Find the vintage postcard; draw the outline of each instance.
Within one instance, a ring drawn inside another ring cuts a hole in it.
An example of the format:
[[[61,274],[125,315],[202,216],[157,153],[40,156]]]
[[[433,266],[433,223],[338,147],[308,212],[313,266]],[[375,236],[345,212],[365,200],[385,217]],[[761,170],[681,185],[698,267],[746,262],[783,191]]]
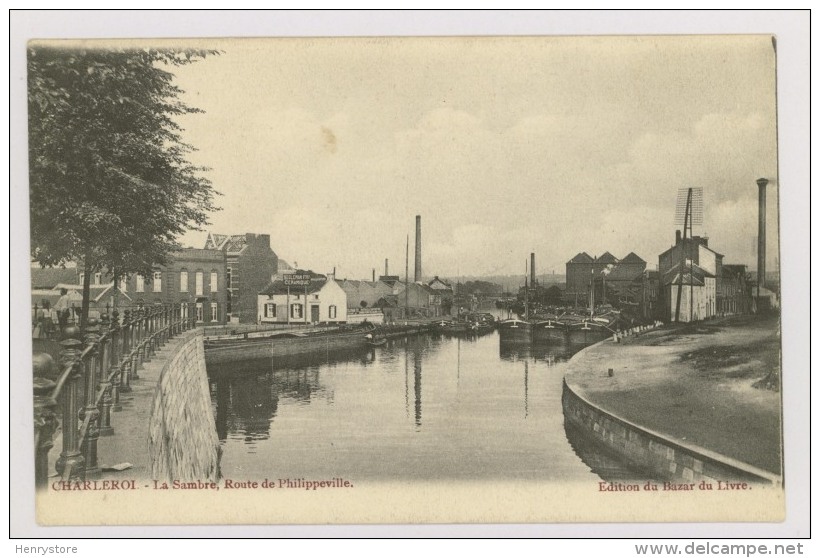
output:
[[[781,309],[776,37],[764,35],[114,40],[33,40],[27,48],[34,463],[36,514],[39,525],[779,522],[785,519]]]

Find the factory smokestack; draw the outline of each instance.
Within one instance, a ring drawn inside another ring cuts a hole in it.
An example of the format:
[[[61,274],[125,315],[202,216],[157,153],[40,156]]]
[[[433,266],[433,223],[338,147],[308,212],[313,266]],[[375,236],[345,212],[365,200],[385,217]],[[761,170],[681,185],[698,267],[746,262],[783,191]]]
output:
[[[766,247],[766,187],[769,181],[765,178],[761,178],[756,181],[759,188],[759,219],[758,242],[758,252],[757,273],[758,289],[765,286]]]
[[[414,281],[419,283],[422,279],[421,245],[421,215],[416,215],[416,228],[415,251],[415,264]]]
[[[375,272],[375,268],[373,268],[372,271],[372,282],[374,282],[375,284],[376,279]]]
[[[535,253],[531,253],[530,256],[530,284],[533,288],[535,285],[535,279],[536,275],[535,270]]]
[[[388,261],[389,261],[386,257],[385,261],[384,270],[384,275],[387,276],[389,275]]]

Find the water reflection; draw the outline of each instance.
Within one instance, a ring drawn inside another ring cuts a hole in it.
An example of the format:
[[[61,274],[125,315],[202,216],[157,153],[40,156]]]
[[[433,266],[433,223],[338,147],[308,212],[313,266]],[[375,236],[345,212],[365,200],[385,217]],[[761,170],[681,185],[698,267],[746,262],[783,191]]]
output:
[[[529,359],[544,362],[551,366],[560,362],[566,362],[578,349],[578,347],[568,344],[559,343],[555,344],[532,344],[510,343],[499,343],[499,355],[501,359],[514,362]]]
[[[271,424],[277,415],[280,399],[287,399],[299,404],[309,404],[315,397],[332,398],[320,381],[320,368],[316,365],[297,369],[288,368],[273,370],[270,362],[255,360],[238,363],[236,376],[229,378],[224,374],[224,370],[212,380],[212,391],[216,404],[215,420],[218,437],[224,441],[230,433],[241,437],[247,442],[268,439],[270,432]]]
[[[218,433],[223,446],[222,471],[227,476],[238,474],[262,478],[274,473],[278,476],[347,476],[360,479],[463,479],[596,479],[567,441],[561,403],[563,364],[578,347],[563,345],[501,345],[495,331],[489,335],[456,337],[427,335],[395,339],[378,348],[278,360],[264,359],[209,367]]]
[[[566,420],[564,424],[566,437],[573,450],[590,469],[604,480],[612,482],[619,481],[639,481],[654,478],[651,475],[629,467],[626,463],[615,455],[608,452],[605,448],[595,441],[589,439],[588,435]]]

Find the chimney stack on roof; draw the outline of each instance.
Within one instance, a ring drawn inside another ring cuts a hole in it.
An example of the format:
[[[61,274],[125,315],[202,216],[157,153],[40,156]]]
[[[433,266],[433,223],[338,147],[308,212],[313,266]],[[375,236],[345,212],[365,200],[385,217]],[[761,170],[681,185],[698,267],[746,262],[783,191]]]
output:
[[[535,286],[535,276],[536,278],[535,269],[535,254],[534,252],[530,254],[530,286],[533,287]]]

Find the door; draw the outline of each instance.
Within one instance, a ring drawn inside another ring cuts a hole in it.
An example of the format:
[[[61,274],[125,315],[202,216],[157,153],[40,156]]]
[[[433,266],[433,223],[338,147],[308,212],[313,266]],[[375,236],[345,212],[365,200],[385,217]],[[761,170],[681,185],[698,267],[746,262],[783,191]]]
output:
[[[319,322],[320,314],[318,305],[311,305],[311,322]]]

